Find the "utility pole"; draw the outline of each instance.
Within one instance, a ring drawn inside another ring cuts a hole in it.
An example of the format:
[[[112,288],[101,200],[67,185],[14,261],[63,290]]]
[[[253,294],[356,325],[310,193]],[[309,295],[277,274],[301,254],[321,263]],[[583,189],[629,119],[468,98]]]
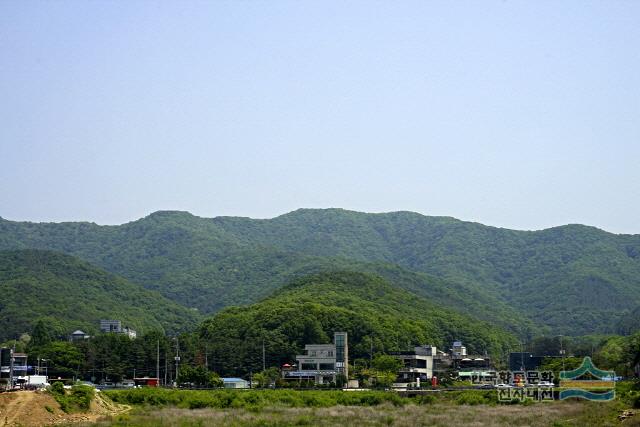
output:
[[[267,370],[266,369],[266,365],[265,350],[265,342],[263,337],[262,344],[262,353],[263,371]]]
[[[164,385],[166,388],[167,384],[168,368],[168,357],[166,349],[165,350],[165,361],[164,380]]]
[[[560,346],[561,350],[560,351],[562,358],[562,363],[563,371],[565,371],[565,362],[564,357],[565,351],[563,348],[563,343],[562,341],[563,335],[560,335]]]
[[[158,384],[159,386],[160,378],[160,357],[159,344],[159,340],[157,340],[157,345],[156,364],[156,376]]]
[[[177,386],[178,385],[179,369],[180,356],[179,355],[179,340],[177,336],[176,338],[176,355],[174,359],[175,361],[175,371],[176,371],[174,384]]]
[[[13,390],[13,382],[14,362],[14,357],[15,343],[14,345],[10,350],[10,362],[9,381],[9,386],[10,390]]]
[[[205,344],[205,366],[207,370],[209,370],[208,357],[208,344]]]

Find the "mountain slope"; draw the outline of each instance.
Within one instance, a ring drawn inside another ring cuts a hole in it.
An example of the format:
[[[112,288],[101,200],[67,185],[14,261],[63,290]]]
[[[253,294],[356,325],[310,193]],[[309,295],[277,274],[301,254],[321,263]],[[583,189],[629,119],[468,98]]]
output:
[[[515,337],[494,326],[460,314],[452,310],[438,307],[424,298],[393,286],[378,275],[349,272],[333,272],[302,277],[278,290],[271,296],[260,302],[247,307],[227,308],[201,324],[200,336],[208,342],[208,350],[216,364],[215,369],[232,375],[236,366],[250,366],[255,370],[261,366],[262,346],[263,340],[268,365],[290,362],[308,344],[329,342],[335,331],[348,331],[351,359],[370,357],[372,348],[374,353],[404,349],[421,344],[432,344],[444,349],[457,339],[463,340],[471,352],[482,354],[488,353],[500,357],[518,344]]]
[[[213,220],[225,231],[248,243],[270,244],[287,250],[314,255],[345,256],[358,260],[391,262],[410,270],[424,272],[468,287],[497,298],[517,309],[524,316],[550,328],[554,333],[579,334],[611,330],[618,318],[637,306],[640,301],[640,235],[615,235],[592,227],[571,225],[533,232],[501,229],[444,217],[427,217],[409,212],[370,214],[334,209],[319,210],[302,209],[270,220],[255,220],[221,217]]]
[[[591,227],[573,225],[532,232],[501,229],[444,217],[429,217],[409,212],[370,214],[334,209],[302,209],[273,219],[261,220],[229,217],[201,218],[182,212],[158,212],[140,220],[120,226],[102,226],[84,223],[36,224],[0,220],[0,249],[37,248],[58,250],[78,256],[150,289],[154,289],[186,306],[209,313],[228,305],[252,303],[292,278],[305,273],[341,269],[379,272],[396,284],[441,303],[504,325],[511,324],[513,330],[528,330],[532,321],[549,333],[580,334],[612,331],[623,316],[640,305],[640,235],[616,235]]]
[[[227,306],[248,304],[258,301],[294,278],[309,274],[339,269],[378,273],[398,286],[426,297],[443,306],[448,306],[529,336],[535,328],[532,322],[519,316],[518,312],[487,292],[472,286],[446,281],[420,273],[411,272],[392,264],[356,261],[345,258],[316,256],[269,246],[266,241],[250,242],[210,220],[196,217],[184,212],[157,212],[140,220],[120,226],[101,226],[85,223],[37,224],[0,221],[0,248],[27,247],[58,250],[78,256],[169,298],[187,307],[197,308],[202,314],[211,313]]]
[[[117,319],[140,332],[159,328],[171,333],[192,328],[198,320],[197,314],[178,305],[153,292],[149,291],[73,257],[55,252],[35,250],[17,250],[13,251],[0,251],[0,291],[2,295],[0,302],[0,341],[31,331],[36,321],[42,318],[49,319],[51,327],[61,334],[68,334],[77,328],[94,334],[98,329],[100,319]]]

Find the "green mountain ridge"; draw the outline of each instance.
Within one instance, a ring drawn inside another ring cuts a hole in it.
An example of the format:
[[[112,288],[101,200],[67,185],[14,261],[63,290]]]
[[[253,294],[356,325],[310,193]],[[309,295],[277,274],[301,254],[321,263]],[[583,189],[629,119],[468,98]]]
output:
[[[542,332],[574,335],[613,331],[620,319],[640,305],[640,235],[613,235],[594,227],[570,225],[537,231],[518,231],[486,226],[445,217],[429,217],[410,212],[371,214],[335,209],[302,209],[271,219],[256,219],[232,217],[200,218],[185,212],[161,211],[121,226],[100,226],[88,223],[24,223],[0,220],[0,249],[33,248],[50,249],[72,254],[162,294],[188,307],[196,307],[203,313],[210,313],[229,305],[247,304],[257,301],[293,278],[309,273],[339,269],[379,272],[396,285],[458,310],[528,334],[536,328]]]
[[[153,330],[162,330],[170,334],[194,328],[199,319],[198,314],[168,300],[157,293],[145,289],[72,256],[49,251],[33,250],[17,250],[13,251],[0,251],[0,288],[2,295],[0,302],[0,341],[17,337],[22,333],[31,331],[38,320],[46,319],[51,329],[65,336],[78,328],[92,335],[99,330],[99,319],[116,319],[140,333]]]
[[[346,331],[349,335],[350,358],[369,358],[372,354],[406,349],[415,345],[432,344],[441,349],[446,348],[455,340],[463,340],[471,352],[502,357],[512,348],[516,348],[518,342],[515,336],[496,327],[445,308],[441,308],[426,299],[394,286],[381,277],[374,274],[344,271],[310,275],[297,279],[274,292],[271,296],[249,306],[227,308],[202,323],[199,330],[200,337],[207,341],[212,360],[216,361],[216,369],[232,375],[236,366],[260,368],[263,340],[268,365],[281,365],[291,361],[303,349],[305,344],[330,342],[335,331]]]
[[[338,269],[365,271],[381,274],[395,284],[429,298],[436,302],[493,322],[511,330],[526,331],[535,329],[532,322],[518,318],[517,312],[499,300],[469,287],[451,283],[420,273],[408,272],[392,264],[369,263],[334,257],[330,258],[289,252],[262,244],[251,244],[232,237],[209,220],[203,220],[183,212],[157,212],[137,221],[118,226],[97,226],[86,223],[44,224],[0,222],[0,248],[3,239],[8,246],[46,248],[73,254],[153,290],[185,306],[198,308],[204,314],[214,312],[226,306],[248,304],[257,301],[292,279],[309,274]],[[6,243],[11,235],[16,236],[14,243]]]

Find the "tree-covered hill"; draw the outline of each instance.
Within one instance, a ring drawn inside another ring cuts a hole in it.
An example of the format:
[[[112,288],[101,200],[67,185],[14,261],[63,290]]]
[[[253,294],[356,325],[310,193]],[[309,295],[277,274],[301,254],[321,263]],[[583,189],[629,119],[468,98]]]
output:
[[[86,223],[23,223],[0,220],[0,247],[39,248],[66,252],[87,260],[149,289],[156,290],[165,296],[189,308],[196,308],[203,314],[211,313],[230,305],[244,305],[258,301],[294,278],[310,274],[338,269],[378,273],[396,285],[426,297],[438,305],[450,307],[496,324],[502,327],[528,335],[535,329],[533,323],[486,290],[476,287],[443,280],[422,273],[409,271],[394,264],[358,261],[340,257],[325,257],[280,249],[262,242],[252,243],[225,230],[213,221],[196,217],[184,212],[157,212],[147,217],[121,226],[102,226]]]
[[[537,231],[514,231],[465,222],[446,217],[429,217],[409,212],[371,214],[335,209],[301,209],[273,219],[259,220],[231,217],[201,218],[182,212],[157,212],[140,220],[119,226],[101,226],[85,223],[39,224],[0,220],[0,249],[33,248],[59,250],[82,258],[204,313],[211,313],[225,306],[255,302],[292,278],[308,273],[337,269],[377,272],[399,286],[428,297],[435,302],[523,331],[533,322],[548,333],[581,334],[614,331],[621,318],[640,305],[640,235],[614,235],[592,227],[572,225]]]
[[[588,226],[570,225],[538,231],[519,231],[496,228],[445,217],[429,217],[409,212],[399,212],[384,214],[369,214],[338,209],[302,209],[270,220],[257,220],[221,217],[213,219],[221,228],[246,242],[276,245],[280,248],[312,255],[339,256],[371,261],[383,260],[413,271],[424,272],[493,296],[510,305],[528,318],[556,333],[577,334],[611,331],[618,320],[640,303],[640,235],[616,235]]]
[[[225,309],[202,323],[199,333],[201,338],[207,341],[208,351],[217,371],[232,374],[235,367],[252,367],[257,370],[262,366],[262,346],[264,342],[268,366],[291,362],[306,344],[331,342],[334,331],[346,331],[349,335],[350,358],[369,358],[372,353],[407,349],[415,345],[432,344],[441,349],[448,349],[453,340],[463,340],[470,352],[501,357],[511,348],[517,348],[517,341],[515,337],[499,328],[449,309],[438,307],[424,298],[393,286],[378,275],[350,272],[333,272],[304,276],[281,288],[268,298],[247,307],[233,307]]]
[[[31,331],[38,320],[45,319],[52,330],[66,335],[78,328],[92,334],[99,330],[99,319],[116,319],[138,331],[164,330],[168,333],[175,333],[193,328],[199,320],[198,314],[166,299],[159,294],[145,289],[72,256],[48,251],[34,250],[0,251],[0,341],[17,337],[22,333]]]

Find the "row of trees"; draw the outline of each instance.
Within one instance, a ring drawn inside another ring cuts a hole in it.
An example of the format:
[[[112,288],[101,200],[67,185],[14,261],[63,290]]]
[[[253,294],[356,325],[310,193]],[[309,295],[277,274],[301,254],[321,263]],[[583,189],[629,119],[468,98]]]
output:
[[[99,334],[90,339],[72,342],[58,340],[49,332],[45,322],[39,321],[30,335],[24,333],[19,340],[4,343],[3,346],[15,346],[16,351],[29,353],[29,366],[38,367],[52,378],[76,379],[97,382],[105,381],[118,382],[124,378],[141,377],[155,377],[158,373],[161,381],[170,384],[176,380],[176,354],[180,356],[178,382],[191,384],[198,387],[215,387],[221,385],[220,377],[214,371],[224,376],[243,376],[252,379],[254,386],[265,387],[274,384],[279,376],[278,367],[287,362],[301,349],[295,344],[286,342],[285,337],[281,337],[281,343],[273,348],[273,342],[267,341],[264,361],[268,369],[262,370],[262,342],[244,343],[253,345],[251,355],[247,360],[223,359],[218,346],[213,345],[206,333],[201,335],[193,333],[171,338],[158,331],[147,333],[133,340],[123,334]],[[580,356],[576,358],[566,357],[564,361],[566,369],[571,369],[586,355],[591,355],[596,365],[603,369],[615,370],[618,375],[633,376],[633,367],[640,362],[640,332],[630,336],[612,336],[595,338],[586,346],[582,340],[563,338],[562,346],[566,355]],[[369,386],[388,386],[394,379],[399,367],[399,360],[378,352],[373,357],[353,358],[354,365],[350,370],[352,377]],[[525,349],[538,354],[559,355],[559,337],[534,339]],[[315,339],[323,332],[312,327],[304,329],[303,334]],[[558,370],[562,359],[552,359],[547,368]],[[236,365],[229,365],[229,360],[240,362]],[[285,354],[275,354],[285,350]]]
[[[640,332],[630,336],[611,336],[586,339],[569,339],[569,349],[565,354],[571,355],[562,359],[557,357],[545,359],[545,362],[541,369],[553,371],[557,374],[560,370],[571,370],[577,368],[582,362],[584,356],[591,356],[595,365],[602,369],[611,370],[615,371],[617,376],[630,377],[634,375],[634,367],[640,364]],[[549,352],[540,352],[537,354],[547,354],[559,357],[560,353]],[[577,343],[576,347],[572,347],[572,342]]]

